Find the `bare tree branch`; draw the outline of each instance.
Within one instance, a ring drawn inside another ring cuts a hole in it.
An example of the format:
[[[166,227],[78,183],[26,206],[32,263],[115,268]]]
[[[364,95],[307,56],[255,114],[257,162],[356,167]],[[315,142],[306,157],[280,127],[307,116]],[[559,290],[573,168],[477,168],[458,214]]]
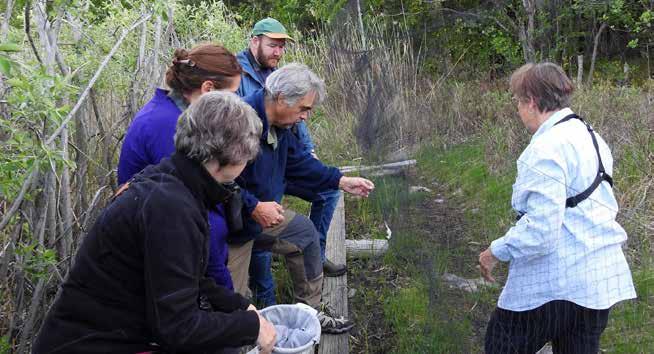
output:
[[[75,115],[88,95],[91,89],[104,70],[110,60],[116,52],[126,37],[128,33],[146,21],[152,16],[149,14],[144,16],[127,29],[123,30],[122,34],[109,53],[105,58],[96,72],[89,82],[73,108],[67,115],[60,125],[50,137],[46,140],[46,144],[52,143],[63,130],[68,123]]]
[[[110,60],[116,52],[126,37],[128,33],[146,21],[152,16],[149,14],[144,16],[138,21],[134,23],[131,27],[124,29],[121,36],[109,53],[105,58],[81,95],[73,108],[52,135],[45,141],[45,145],[51,144],[63,130],[79,109],[97,80]],[[5,215],[0,223],[0,231],[8,224],[10,219],[15,213],[22,202],[35,174],[37,173],[36,165],[21,187],[21,191],[12,204],[9,212]]]
[[[590,67],[587,82],[589,87],[591,87],[593,82],[593,77],[595,66],[598,48],[599,44],[599,40],[602,34],[608,26],[606,22],[603,22],[595,35]]]

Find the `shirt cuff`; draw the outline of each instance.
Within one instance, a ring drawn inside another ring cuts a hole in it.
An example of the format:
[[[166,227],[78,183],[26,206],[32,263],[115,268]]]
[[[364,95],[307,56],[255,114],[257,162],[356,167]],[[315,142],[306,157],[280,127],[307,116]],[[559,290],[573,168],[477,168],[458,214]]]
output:
[[[490,246],[491,252],[497,259],[503,262],[509,262],[511,259],[511,255],[506,244],[505,237],[501,237],[493,241]]]

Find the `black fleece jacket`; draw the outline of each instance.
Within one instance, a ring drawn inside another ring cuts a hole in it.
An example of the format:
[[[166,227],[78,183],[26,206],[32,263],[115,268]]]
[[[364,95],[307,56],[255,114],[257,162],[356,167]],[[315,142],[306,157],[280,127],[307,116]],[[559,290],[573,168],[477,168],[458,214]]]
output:
[[[176,154],[157,165],[148,167],[133,179],[127,190],[120,195],[103,211],[82,243],[73,266],[45,320],[33,348],[34,353],[66,353],[139,352],[153,350],[168,352],[211,352],[226,347],[236,347],[254,343],[258,335],[259,323],[257,313],[246,310],[249,301],[205,277],[209,247],[207,210],[231,195],[212,178],[201,164]],[[199,299],[202,294],[209,302],[214,311],[200,310]]]

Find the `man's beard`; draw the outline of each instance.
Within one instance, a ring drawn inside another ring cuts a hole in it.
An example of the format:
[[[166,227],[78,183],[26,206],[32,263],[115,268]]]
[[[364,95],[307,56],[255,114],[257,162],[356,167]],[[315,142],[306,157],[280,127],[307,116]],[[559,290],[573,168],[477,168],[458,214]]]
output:
[[[255,57],[257,61],[262,68],[267,68],[274,69],[277,65],[275,64],[273,65],[269,63],[272,60],[276,60],[276,64],[279,60],[272,58],[268,58],[264,56],[261,42],[260,42],[258,47],[257,48],[257,52]]]

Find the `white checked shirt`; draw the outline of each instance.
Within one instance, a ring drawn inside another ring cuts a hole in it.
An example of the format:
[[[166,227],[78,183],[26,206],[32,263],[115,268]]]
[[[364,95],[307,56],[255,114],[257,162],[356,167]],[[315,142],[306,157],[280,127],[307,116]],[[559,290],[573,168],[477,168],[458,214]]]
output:
[[[541,125],[518,160],[516,181],[513,186],[512,203],[513,208],[524,215],[505,235],[491,243],[491,251],[495,257],[504,262],[510,262],[508,279],[498,301],[498,308],[514,311],[523,311],[533,309],[553,300],[566,300],[591,309],[607,309],[617,302],[636,297],[631,275],[621,247],[627,238],[626,232],[615,220],[618,209],[617,203],[610,186],[607,182],[602,182],[590,197],[573,208],[566,208],[566,198],[579,194],[592,184],[598,171],[598,159],[589,133],[585,125],[578,119],[573,119],[555,126],[557,122],[573,112],[568,107],[557,112]],[[613,162],[609,147],[599,135],[595,133],[606,172],[612,176]]]

